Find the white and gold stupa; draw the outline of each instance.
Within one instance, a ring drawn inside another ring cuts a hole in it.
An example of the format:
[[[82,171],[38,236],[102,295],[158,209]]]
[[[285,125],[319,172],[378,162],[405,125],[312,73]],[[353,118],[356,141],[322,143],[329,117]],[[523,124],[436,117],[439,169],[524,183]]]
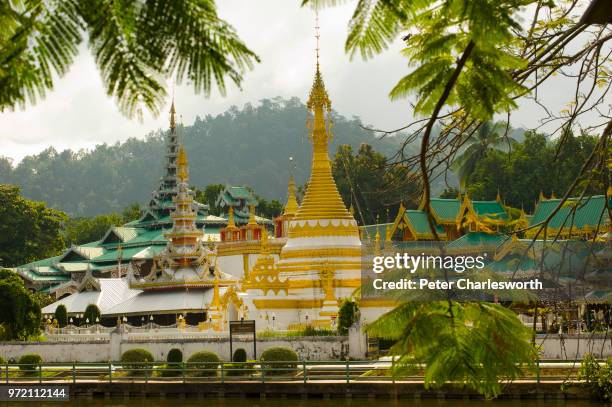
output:
[[[331,136],[331,102],[328,96],[317,61],[316,73],[307,104],[311,117],[309,121],[310,139],[313,145],[312,170],[305,196],[295,215],[288,223],[288,233],[287,240],[280,253],[280,259],[272,271],[268,268],[265,279],[259,280],[259,284],[251,279],[247,285],[247,301],[252,303],[249,318],[262,319],[273,329],[291,328],[301,325],[334,326],[341,300],[350,297],[360,283],[361,243],[357,223],[344,204],[334,181],[328,151]]]

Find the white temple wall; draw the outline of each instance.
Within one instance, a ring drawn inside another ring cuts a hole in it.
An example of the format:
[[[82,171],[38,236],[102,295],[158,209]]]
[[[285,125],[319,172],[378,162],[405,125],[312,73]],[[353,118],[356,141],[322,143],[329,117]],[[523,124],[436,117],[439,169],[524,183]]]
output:
[[[103,362],[119,360],[122,353],[130,349],[143,348],[151,352],[157,361],[165,361],[169,350],[175,348],[181,349],[185,360],[195,353],[201,351],[211,351],[219,355],[222,360],[231,361],[229,338],[209,338],[184,340],[176,339],[133,341],[123,338],[117,348],[113,348],[110,341],[82,342],[71,343],[63,342],[10,342],[0,343],[0,355],[7,360],[13,358],[17,360],[22,354],[33,353],[39,354],[45,362]],[[301,359],[312,360],[337,360],[348,356],[348,341],[346,337],[290,337],[288,338],[257,339],[257,356],[270,347],[283,346],[291,348],[298,353]],[[248,359],[255,359],[253,353],[253,343],[251,339],[241,338],[234,338],[233,345],[233,350],[242,348],[246,350]]]
[[[185,359],[195,352],[206,350],[215,352],[225,361],[230,361],[229,338],[180,339],[129,341],[123,338],[118,347],[111,350],[111,341],[51,342],[0,342],[0,355],[6,359],[17,359],[22,355],[28,353],[37,353],[47,362],[103,362],[119,359],[121,353],[131,348],[144,348],[152,352],[156,360],[164,361],[169,350],[173,348],[181,349]],[[266,349],[273,346],[285,346],[294,349],[303,358],[309,360],[339,360],[349,355],[357,359],[365,358],[366,347],[362,330],[353,329],[350,337],[301,337],[258,339],[257,344],[257,357]],[[558,359],[569,360],[580,359],[587,353],[593,353],[596,357],[605,359],[612,357],[612,338],[601,335],[538,335],[537,342],[541,346],[540,357],[544,359]],[[253,359],[253,342],[248,339],[235,338],[233,349],[242,348],[246,350],[249,359]]]
[[[219,256],[217,259],[217,263],[220,268],[222,272],[227,273],[233,276],[240,278],[243,276],[243,254],[238,255],[224,256]]]

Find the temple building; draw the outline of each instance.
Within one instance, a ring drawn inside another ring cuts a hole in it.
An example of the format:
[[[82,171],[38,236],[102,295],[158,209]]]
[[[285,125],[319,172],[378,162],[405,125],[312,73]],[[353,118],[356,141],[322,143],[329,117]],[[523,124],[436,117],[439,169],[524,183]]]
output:
[[[376,225],[368,225],[360,228],[362,239],[373,239],[376,233],[381,233],[385,241],[431,241],[435,240],[450,241],[458,239],[467,233],[476,232],[488,234],[497,234],[509,223],[510,219],[503,205],[499,196],[494,201],[485,201],[471,200],[466,193],[465,196],[454,199],[432,198],[430,202],[431,213],[434,221],[435,235],[431,227],[426,213],[422,208],[416,209],[406,209],[402,203],[393,222]]]
[[[246,294],[243,298],[247,305],[249,318],[264,322],[273,329],[294,328],[305,324],[328,327],[334,327],[340,303],[343,299],[351,297],[360,284],[361,258],[361,243],[357,223],[343,202],[332,175],[328,152],[331,136],[331,102],[328,96],[317,61],[315,76],[307,104],[311,117],[309,121],[310,137],[313,149],[311,174],[303,201],[297,211],[292,178],[289,184],[289,194],[284,216],[277,222],[276,236],[286,236],[286,243],[282,246],[279,262],[274,262],[266,249],[243,280],[243,288]]]
[[[95,278],[90,265],[82,281],[70,280],[67,284],[74,288],[73,294],[43,308],[43,314],[52,314],[60,303],[65,305],[70,317],[83,313],[88,304],[95,304],[106,321],[118,319],[128,321],[133,324],[143,321],[164,325],[172,325],[179,318],[187,324],[198,325],[204,330],[221,331],[229,318],[237,319],[242,311],[240,302],[236,295],[232,295],[232,287],[237,281],[230,275],[222,272],[217,262],[214,241],[205,239],[205,233],[197,226],[198,206],[193,203],[193,192],[189,189],[187,156],[183,147],[179,147],[176,162],[176,183],[174,187],[176,193],[172,196],[169,216],[172,222],[172,228],[164,233],[166,243],[163,249],[152,255],[151,265],[133,260],[127,265],[127,276],[111,278]]]

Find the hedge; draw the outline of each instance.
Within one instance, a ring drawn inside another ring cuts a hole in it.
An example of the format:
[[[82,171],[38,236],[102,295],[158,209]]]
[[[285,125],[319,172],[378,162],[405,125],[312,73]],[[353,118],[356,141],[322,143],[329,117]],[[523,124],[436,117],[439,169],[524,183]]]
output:
[[[187,364],[186,368],[188,369],[191,376],[205,377],[209,377],[216,376],[218,367],[221,362],[219,358],[215,353],[207,351],[202,351],[194,354],[187,360]]]
[[[122,367],[126,370],[129,375],[138,375],[143,374],[150,371],[152,367],[151,363],[154,361],[154,357],[150,352],[145,349],[139,348],[135,348],[127,351],[122,354],[121,359]]]
[[[36,373],[38,369],[39,364],[42,363],[42,357],[37,354],[24,354],[19,358],[18,362],[20,366],[19,368],[24,374],[29,375]]]
[[[234,362],[246,362],[247,360],[247,354],[244,348],[239,348],[234,351],[232,358],[233,363]]]
[[[260,359],[262,369],[265,370],[265,374],[274,375],[290,375],[294,373],[297,367],[298,355],[295,351],[287,347],[272,347],[262,352]]]

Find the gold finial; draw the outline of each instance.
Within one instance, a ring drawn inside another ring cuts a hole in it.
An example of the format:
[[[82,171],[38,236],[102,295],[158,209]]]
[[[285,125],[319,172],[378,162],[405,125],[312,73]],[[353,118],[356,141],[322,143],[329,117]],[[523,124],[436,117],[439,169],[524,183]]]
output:
[[[294,220],[323,219],[341,219],[354,220],[353,216],[348,211],[338,191],[332,174],[328,151],[331,134],[331,102],[326,91],[319,68],[318,63],[314,80],[307,103],[307,107],[309,114],[309,126],[310,140],[313,144],[312,166],[311,174],[305,194]],[[352,224],[351,234],[358,236],[359,232],[357,226]],[[288,236],[292,236],[291,229]]]
[[[269,244],[267,230],[264,226],[262,229],[261,235],[261,239],[260,244],[261,244],[260,253],[263,257],[264,256],[269,254]]]
[[[316,23],[315,28],[316,50],[316,67],[315,78],[311,90],[307,104],[308,109],[312,111],[315,115],[314,124],[314,130],[317,130],[317,124],[324,126],[323,109],[328,110],[328,113],[331,112],[331,102],[326,92],[320,71],[319,56],[319,50],[320,52],[319,44],[320,38],[318,12],[315,7],[315,15]],[[321,119],[318,124],[317,118],[318,108],[321,108]]]
[[[551,196],[550,199],[556,199],[556,197],[554,193],[554,192],[555,191],[551,192]]]
[[[609,197],[611,197],[612,195],[612,185],[608,186],[608,187],[606,195]]]
[[[249,219],[248,224],[251,225],[255,225],[257,224],[255,216],[255,206],[254,204],[250,204],[249,207]]]
[[[315,7],[315,28],[316,48],[316,61],[317,71],[319,71],[319,53],[320,47],[319,49],[320,31],[319,20],[318,9],[319,8]]]
[[[374,251],[375,255],[380,255],[381,251],[381,238],[378,225],[377,223],[376,230],[375,238]]]
[[[211,302],[211,308],[218,310],[220,309],[220,303],[219,282],[219,276],[216,272],[215,274],[214,283],[213,298]]]
[[[234,228],[236,227],[234,219],[234,215],[233,206],[229,206],[228,213],[228,223],[227,228]]]
[[[177,168],[178,166],[177,175],[181,182],[186,182],[188,178],[188,162],[186,153],[184,147],[181,145],[179,148],[179,152],[177,160]]]
[[[288,187],[288,198],[285,207],[283,215],[288,216],[293,216],[298,212],[299,207],[295,193],[295,184],[293,175],[291,175],[289,180]]]
[[[503,202],[502,201],[502,199],[500,194],[499,187],[497,191],[496,201],[499,203]]]
[[[175,118],[176,112],[175,108],[174,97],[173,97],[171,105],[170,114],[170,128],[173,132],[176,128],[176,122]]]
[[[541,202],[545,200],[546,199],[543,193],[543,191],[540,191],[539,196],[538,202]]]

